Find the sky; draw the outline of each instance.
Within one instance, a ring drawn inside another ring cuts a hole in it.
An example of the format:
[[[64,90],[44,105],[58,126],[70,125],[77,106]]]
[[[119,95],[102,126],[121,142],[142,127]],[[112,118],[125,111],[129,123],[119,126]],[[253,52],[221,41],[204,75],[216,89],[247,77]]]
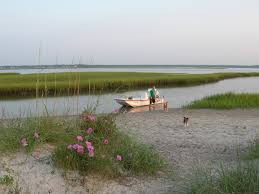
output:
[[[0,0],[0,65],[27,65],[48,64],[69,64],[73,63],[96,64],[200,64],[253,65],[259,65],[259,0],[144,0],[42,0]],[[39,58],[39,48],[41,53]]]

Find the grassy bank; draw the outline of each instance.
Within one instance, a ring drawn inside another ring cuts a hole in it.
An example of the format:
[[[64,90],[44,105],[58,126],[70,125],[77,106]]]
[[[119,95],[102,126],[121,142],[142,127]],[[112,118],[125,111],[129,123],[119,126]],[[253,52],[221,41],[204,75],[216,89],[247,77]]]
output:
[[[53,153],[52,157],[55,166],[65,170],[75,170],[82,174],[92,173],[112,177],[130,175],[153,175],[164,167],[164,162],[156,152],[148,146],[134,140],[135,139],[118,130],[114,122],[114,115],[108,115],[96,116],[88,114],[81,118],[70,117],[66,118],[51,118],[51,117],[8,120],[1,122],[0,127],[0,154],[8,154],[23,150],[30,153],[36,148],[44,144],[53,145],[54,150],[48,150]]]
[[[250,162],[246,164],[239,164],[235,167],[230,169],[223,167],[217,170],[213,173],[209,171],[199,171],[193,182],[188,190],[187,194],[228,194],[232,193],[239,194],[252,194],[259,193],[259,180],[258,167],[255,162]]]
[[[259,155],[259,142],[257,139],[251,146],[248,151],[248,152],[241,156],[237,162],[237,164],[231,167],[227,167],[222,165],[220,168],[214,169],[198,169],[193,175],[195,176],[191,180],[188,188],[186,189],[188,190],[187,194],[228,194],[232,193],[239,194],[245,194],[243,193],[250,194],[259,193],[259,165],[258,161]]]
[[[243,108],[259,108],[259,94],[251,94],[245,93],[239,94],[229,93],[225,93],[227,94],[222,94],[206,97],[200,100],[193,101],[193,102],[186,106],[186,108],[195,108],[200,109],[198,108],[218,109],[224,109]]]
[[[251,145],[250,149],[247,155],[244,156],[244,159],[248,160],[259,159],[259,139],[256,139]]]
[[[79,73],[63,73],[35,74],[28,74],[24,75],[20,74],[0,74],[0,97],[26,97],[35,96],[37,87],[38,91],[38,96],[73,95],[80,93],[86,93],[93,92],[97,93],[102,92],[111,92],[120,91],[150,87],[155,84],[158,87],[186,86],[210,83],[225,79],[240,77],[259,76],[259,73],[226,73],[204,74],[175,74],[153,73],[139,73],[117,72],[83,72]]]

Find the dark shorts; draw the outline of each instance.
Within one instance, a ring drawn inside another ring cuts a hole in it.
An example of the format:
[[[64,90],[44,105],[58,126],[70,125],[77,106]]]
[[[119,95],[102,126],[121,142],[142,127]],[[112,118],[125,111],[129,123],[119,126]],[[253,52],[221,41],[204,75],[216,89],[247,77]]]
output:
[[[150,104],[155,103],[155,98],[150,98]]]

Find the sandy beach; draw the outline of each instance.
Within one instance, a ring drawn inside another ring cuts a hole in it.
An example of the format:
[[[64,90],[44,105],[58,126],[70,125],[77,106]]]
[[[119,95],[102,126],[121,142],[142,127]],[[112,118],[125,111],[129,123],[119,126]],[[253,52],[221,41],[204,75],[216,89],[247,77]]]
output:
[[[131,177],[115,180],[102,179],[94,175],[82,177],[75,173],[65,173],[57,169],[52,166],[51,155],[52,147],[47,145],[35,151],[31,154],[27,155],[22,152],[6,156],[1,156],[0,167],[0,176],[7,174],[13,176],[21,193],[37,193],[41,194],[50,193],[60,194],[67,193],[151,193],[183,193],[187,186],[186,182],[196,167],[214,167],[223,163],[226,165],[234,163],[238,157],[248,150],[248,146],[259,136],[259,110],[198,110],[170,109],[169,112],[155,111],[140,113],[133,113],[121,114],[117,116],[116,121],[118,128],[127,132],[138,140],[153,147],[159,152],[164,159],[168,161],[171,170],[172,169],[173,175],[167,176],[162,173],[155,178],[141,177]],[[183,122],[183,116],[190,116],[190,126],[184,127]],[[0,193],[6,193],[8,188],[0,185]]]

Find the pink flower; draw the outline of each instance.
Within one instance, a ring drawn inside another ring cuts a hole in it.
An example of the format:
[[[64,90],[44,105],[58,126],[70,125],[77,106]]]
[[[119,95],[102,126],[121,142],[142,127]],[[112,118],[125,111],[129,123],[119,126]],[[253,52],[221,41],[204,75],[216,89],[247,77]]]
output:
[[[77,150],[76,150],[78,154],[83,154],[84,152],[84,147],[82,145],[78,145]]]
[[[88,149],[89,154],[88,152],[89,157],[93,157],[94,155],[94,147],[93,146],[89,146]]]
[[[103,144],[107,145],[109,143],[108,139],[104,139]]]
[[[93,157],[94,155],[94,148],[91,142],[87,141],[85,142],[88,150],[88,153],[89,157]]]
[[[29,146],[28,145],[28,143],[27,138],[22,138],[20,142],[23,147]]]
[[[89,157],[93,157],[94,155],[94,150],[89,151],[89,155],[88,153]]]
[[[88,135],[90,135],[93,131],[93,129],[92,128],[88,128],[87,131]]]
[[[75,150],[77,150],[79,145],[78,144],[74,144],[73,146],[72,144],[72,148]]]
[[[116,158],[117,161],[122,161],[122,156],[121,155],[117,155]]]
[[[83,141],[83,137],[81,136],[76,136],[76,140],[79,141]]]
[[[90,121],[95,122],[96,120],[96,116],[92,115],[89,115],[88,117]]]
[[[36,131],[33,136],[34,139],[39,139],[39,135]]]
[[[90,115],[86,114],[88,115],[83,115],[82,118],[83,120],[88,121],[95,122],[97,120],[96,116],[92,115]]]
[[[87,148],[92,146],[92,143],[88,141],[85,142],[85,143],[87,147]]]
[[[94,151],[94,147],[92,146],[91,146],[87,147],[87,148],[89,152],[93,152]]]
[[[73,148],[73,144],[72,146],[71,144],[67,146],[67,149],[72,150]]]

